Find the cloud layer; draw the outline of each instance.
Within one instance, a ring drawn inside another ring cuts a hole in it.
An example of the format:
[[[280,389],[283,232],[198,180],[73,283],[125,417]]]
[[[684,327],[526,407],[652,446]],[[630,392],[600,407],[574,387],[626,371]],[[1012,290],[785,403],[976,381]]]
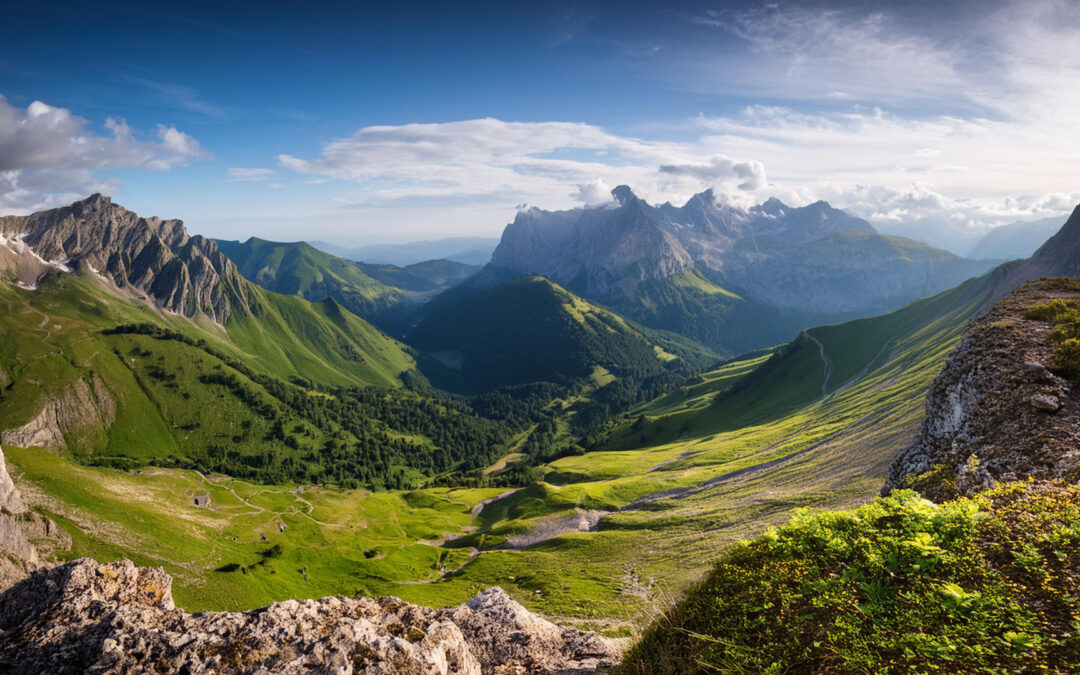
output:
[[[171,126],[157,125],[155,140],[145,140],[122,119],[108,118],[104,124],[109,135],[98,134],[91,130],[88,120],[73,114],[68,110],[35,101],[24,110],[11,105],[0,94],[0,209],[5,213],[21,213],[66,202],[94,191],[111,191],[119,185],[117,179],[99,179],[93,171],[126,168],[167,169],[207,155],[195,139]]]
[[[620,135],[591,124],[556,122],[527,123],[485,119],[429,124],[366,127],[324,145],[313,159],[279,155],[282,167],[306,174],[357,183],[344,202],[356,207],[431,206],[456,209],[527,202],[550,208],[608,203],[608,186],[626,183],[651,201],[678,200],[711,186],[719,199],[743,206],[773,195],[797,205],[823,198],[869,219],[883,230],[912,236],[964,253],[988,228],[1012,222],[1066,214],[1080,198],[1080,131],[1072,112],[1080,108],[1080,53],[1070,47],[1080,43],[1080,16],[1071,0],[1037,0],[974,5],[942,23],[881,11],[808,8],[793,4],[766,4],[742,13],[714,12],[691,17],[691,23],[715,33],[727,50],[684,52],[672,86],[771,101],[769,105],[752,103],[736,113],[699,116],[680,125],[653,127],[643,136]]]

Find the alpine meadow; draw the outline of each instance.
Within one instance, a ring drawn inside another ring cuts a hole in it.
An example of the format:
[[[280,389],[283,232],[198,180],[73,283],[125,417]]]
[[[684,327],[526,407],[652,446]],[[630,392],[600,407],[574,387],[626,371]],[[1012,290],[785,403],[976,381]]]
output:
[[[361,3],[5,4],[0,32],[0,670],[13,673],[502,674],[1077,673],[1080,666],[1080,134],[1069,112],[1080,104],[1080,9],[1070,0],[887,4],[871,0],[697,0],[629,4],[590,0],[529,5],[478,2],[380,6]]]

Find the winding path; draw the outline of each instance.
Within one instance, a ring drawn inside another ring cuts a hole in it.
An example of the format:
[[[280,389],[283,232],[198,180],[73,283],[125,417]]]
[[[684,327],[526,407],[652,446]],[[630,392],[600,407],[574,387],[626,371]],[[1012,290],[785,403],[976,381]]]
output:
[[[824,346],[818,338],[807,332],[806,336],[818,346],[821,358],[824,365],[824,371],[821,392],[822,397],[827,396],[828,384],[832,371],[832,365],[831,361],[826,354]]]

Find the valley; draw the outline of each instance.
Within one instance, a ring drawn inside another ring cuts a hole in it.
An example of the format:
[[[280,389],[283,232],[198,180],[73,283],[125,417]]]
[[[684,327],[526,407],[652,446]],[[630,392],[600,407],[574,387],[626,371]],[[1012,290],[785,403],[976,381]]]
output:
[[[468,280],[436,299],[399,343],[309,284],[282,296],[254,285],[244,286],[245,307],[222,324],[199,313],[189,318],[122,293],[84,262],[37,276],[33,290],[12,283],[0,286],[8,320],[0,333],[0,436],[9,471],[29,508],[70,534],[71,547],[56,554],[58,561],[88,557],[162,567],[172,578],[172,596],[188,611],[244,611],[289,599],[334,596],[395,596],[420,605],[446,608],[497,585],[526,608],[566,625],[615,637],[638,636],[712,566],[718,553],[804,511],[855,509],[876,496],[892,460],[907,446],[924,418],[924,395],[973,318],[1014,285],[1043,270],[1056,268],[1080,221],[1076,216],[1027,263],[1007,265],[889,313],[803,329],[788,341],[726,359],[687,336],[640,325],[543,277],[523,277],[486,288]],[[352,263],[289,245],[269,245],[270,259],[301,260],[309,273],[325,263],[337,284],[380,284]],[[8,270],[18,273],[26,258],[9,247]]]

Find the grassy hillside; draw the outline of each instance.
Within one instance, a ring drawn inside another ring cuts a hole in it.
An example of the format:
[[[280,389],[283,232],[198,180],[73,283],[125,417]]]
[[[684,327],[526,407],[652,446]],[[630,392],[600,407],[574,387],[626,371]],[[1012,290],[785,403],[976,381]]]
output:
[[[410,344],[427,351],[448,368],[457,371],[478,391],[539,381],[567,383],[592,377],[597,366],[616,378],[655,375],[671,370],[690,372],[713,359],[709,351],[689,341],[643,329],[609,311],[584,300],[543,277],[528,277],[469,295],[459,302],[434,309],[407,337]]]
[[[645,326],[687,336],[723,354],[735,353],[790,339],[806,321],[803,317],[787,317],[766,307],[746,300],[708,279],[697,269],[689,269],[681,274],[663,279],[649,279],[639,284],[632,298],[614,299],[610,302],[613,309]]]
[[[330,299],[354,314],[394,335],[401,335],[415,322],[419,305],[435,293],[471,275],[479,268],[447,260],[431,260],[403,267],[358,263],[326,253],[304,242],[285,243],[267,241],[253,237],[244,242],[215,240],[219,247],[238,267],[243,276],[261,287],[280,294],[297,295],[314,302]]]
[[[304,242],[281,243],[268,241],[253,237],[244,242],[217,240],[218,246],[238,267],[243,276],[264,288],[281,294],[298,295],[313,302],[331,298],[359,316],[385,329],[398,332],[402,329],[402,322],[394,316],[392,309],[408,302],[407,292],[401,287],[378,280],[369,275],[356,263],[321,251]]]
[[[251,314],[235,315],[224,331],[216,325],[202,326],[113,295],[92,275],[53,274],[35,292],[0,284],[0,297],[6,320],[0,328],[0,426],[9,442],[63,448],[82,462],[121,466],[156,464],[203,467],[262,481],[292,480],[400,488],[449,471],[480,469],[497,457],[513,432],[507,425],[478,417],[466,404],[432,392],[422,394],[400,388],[400,377],[412,373],[412,361],[402,347],[332,302],[311,304],[301,299],[248,288]]]

